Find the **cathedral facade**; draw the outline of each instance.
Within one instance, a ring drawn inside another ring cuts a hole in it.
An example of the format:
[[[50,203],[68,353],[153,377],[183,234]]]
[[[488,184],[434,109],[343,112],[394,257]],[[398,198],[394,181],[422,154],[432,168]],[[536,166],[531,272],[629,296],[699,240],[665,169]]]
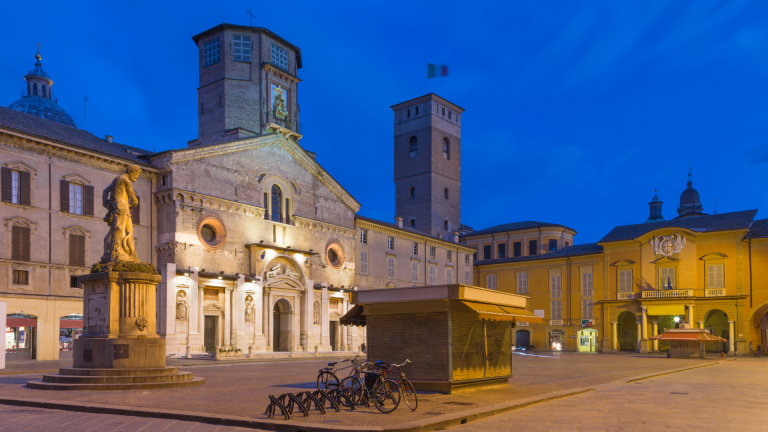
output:
[[[450,182],[418,179],[418,196],[442,200],[424,214],[411,212],[388,223],[359,216],[360,204],[300,144],[302,133],[297,99],[298,71],[302,66],[300,49],[265,28],[222,24],[193,37],[199,52],[198,137],[181,148],[155,153],[116,142],[111,136],[100,138],[78,128],[49,92],[52,81],[42,69],[40,58],[27,76],[27,94],[8,108],[0,108],[0,163],[3,167],[2,236],[0,301],[7,302],[13,358],[55,359],[68,356],[66,340],[76,336],[82,325],[82,291],[76,279],[100,258],[107,229],[105,208],[96,201],[102,190],[130,165],[139,165],[143,172],[134,186],[140,205],[132,211],[136,247],[141,261],[155,264],[163,279],[157,290],[158,333],[167,338],[168,354],[207,353],[219,348],[256,352],[356,350],[365,339],[364,328],[340,325],[340,319],[350,308],[350,294],[353,290],[468,282],[472,265],[472,249],[458,243],[460,204],[460,115],[463,110],[434,94],[401,104],[420,111],[418,128],[410,135],[396,126],[395,157],[413,160],[414,168],[449,178]],[[403,155],[397,143],[418,136],[417,155],[405,147]],[[445,163],[431,164],[432,155],[447,152]],[[406,182],[407,172],[399,172],[395,182]],[[403,226],[403,216],[415,222]]]

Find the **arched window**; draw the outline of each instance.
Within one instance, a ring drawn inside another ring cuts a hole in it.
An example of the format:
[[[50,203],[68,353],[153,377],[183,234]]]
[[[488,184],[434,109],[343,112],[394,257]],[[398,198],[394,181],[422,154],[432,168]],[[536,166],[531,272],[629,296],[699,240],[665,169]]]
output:
[[[410,109],[407,109],[407,117],[410,118]]]
[[[282,192],[279,186],[273,184],[271,191],[271,221],[282,222],[282,213],[281,209],[282,197]]]
[[[41,87],[41,95],[42,97],[46,97],[46,87],[47,86],[43,85]]]
[[[450,225],[448,220],[445,220],[444,223],[444,231],[449,231],[450,229]],[[447,192],[447,189],[446,190]]]
[[[442,111],[442,115],[445,116],[445,109],[443,106]]]
[[[413,187],[412,186],[409,190],[409,198],[413,199],[414,197],[415,199],[415,188]]]
[[[37,83],[33,83],[33,95],[37,96],[38,94],[38,88]]]
[[[450,189],[446,188],[444,190],[444,197],[445,199],[449,199],[449,190]]]
[[[450,143],[448,139],[449,138],[444,138],[443,143],[443,158],[449,160],[450,160]]]

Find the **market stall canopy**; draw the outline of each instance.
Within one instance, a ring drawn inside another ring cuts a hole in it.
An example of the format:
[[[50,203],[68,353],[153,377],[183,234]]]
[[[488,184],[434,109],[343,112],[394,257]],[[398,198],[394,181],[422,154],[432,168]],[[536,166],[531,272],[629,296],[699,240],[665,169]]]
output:
[[[465,301],[460,301],[461,304],[478,313],[478,318],[487,320],[502,321],[536,323],[541,323],[542,319],[529,311],[524,309],[508,306],[480,303]]]
[[[365,326],[366,324],[366,318],[363,314],[363,305],[356,305],[350,309],[344,316],[340,318],[340,325]]]

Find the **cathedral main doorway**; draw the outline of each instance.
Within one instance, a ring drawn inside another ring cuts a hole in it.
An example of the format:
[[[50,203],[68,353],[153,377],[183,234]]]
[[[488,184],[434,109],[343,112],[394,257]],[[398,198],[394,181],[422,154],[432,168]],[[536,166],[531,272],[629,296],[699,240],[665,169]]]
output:
[[[272,343],[273,351],[290,351],[292,340],[292,328],[293,312],[290,303],[284,299],[280,299],[275,304],[273,310],[273,326]]]
[[[215,349],[216,341],[216,316],[205,316],[204,329],[204,344],[206,351],[211,351]]]

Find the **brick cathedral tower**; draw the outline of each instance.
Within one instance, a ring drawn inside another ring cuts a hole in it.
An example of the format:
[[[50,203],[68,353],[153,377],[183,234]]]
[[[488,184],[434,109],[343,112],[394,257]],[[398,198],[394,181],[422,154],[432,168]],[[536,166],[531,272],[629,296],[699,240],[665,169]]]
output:
[[[302,67],[301,50],[297,47],[265,28],[225,24],[221,24],[192,37],[198,49],[199,66],[198,109],[198,139],[189,142],[190,146],[203,145],[236,140],[275,131],[290,132],[294,140],[301,138],[301,128],[297,98],[297,86],[300,81],[296,71]]]
[[[394,113],[394,151],[395,215],[403,218],[403,224],[431,235],[453,240],[453,233],[460,229],[461,203],[461,121],[462,108],[432,93],[427,95],[392,106]]]

